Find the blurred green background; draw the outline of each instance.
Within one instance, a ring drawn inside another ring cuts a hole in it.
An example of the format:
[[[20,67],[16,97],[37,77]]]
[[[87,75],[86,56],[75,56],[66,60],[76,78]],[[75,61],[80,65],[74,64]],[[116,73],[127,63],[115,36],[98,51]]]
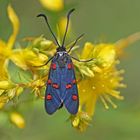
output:
[[[71,127],[70,122],[66,121],[69,115],[64,108],[51,116],[48,116],[45,111],[43,101],[35,101],[32,103],[22,104],[19,109],[22,113],[25,118],[26,122],[26,128],[21,130],[10,124],[0,116],[0,140],[60,140],[129,140],[140,140],[140,72],[140,54],[140,41],[139,41],[127,48],[126,52],[128,53],[127,57],[121,61],[121,63],[119,67],[125,69],[125,78],[124,82],[129,86],[125,89],[121,90],[122,94],[126,99],[123,101],[115,101],[118,105],[118,109],[113,110],[111,106],[109,110],[105,110],[101,103],[99,101],[96,107],[95,115],[91,125],[89,127],[86,132],[80,133]],[[82,40],[80,44],[82,44],[87,41],[96,42],[114,42],[129,35],[140,31],[140,0],[70,0],[65,0],[66,4],[69,5],[74,4],[76,10],[72,17],[72,27],[76,35],[83,33],[85,33],[85,37]],[[17,38],[21,39],[28,36],[33,36],[37,37],[44,33],[47,38],[52,38],[48,34],[48,30],[46,30],[45,25],[41,23],[41,21],[36,18],[36,15],[42,11],[42,7],[40,3],[36,0],[10,0],[8,1],[4,0],[0,0],[0,36],[3,40],[7,40],[11,33],[12,29],[11,25],[7,17],[7,13],[6,8],[8,3],[11,3],[20,19],[20,25],[21,23],[20,32]]]

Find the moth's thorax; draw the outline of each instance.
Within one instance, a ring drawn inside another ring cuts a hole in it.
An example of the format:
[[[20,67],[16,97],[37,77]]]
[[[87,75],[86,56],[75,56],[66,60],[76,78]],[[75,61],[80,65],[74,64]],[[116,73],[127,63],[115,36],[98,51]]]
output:
[[[70,61],[69,55],[68,55],[66,51],[58,51],[58,53],[57,51],[55,55],[54,62],[56,62],[59,66],[60,68],[64,68],[68,62],[69,61]]]

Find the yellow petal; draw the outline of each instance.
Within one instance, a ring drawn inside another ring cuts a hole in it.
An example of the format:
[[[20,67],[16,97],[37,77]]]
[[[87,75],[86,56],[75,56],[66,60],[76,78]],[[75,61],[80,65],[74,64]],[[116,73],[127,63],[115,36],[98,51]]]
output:
[[[84,67],[80,67],[80,71],[82,75],[83,74],[89,77],[94,77],[94,73],[90,68],[86,67],[82,66]]]
[[[13,62],[15,64],[21,68],[25,70],[29,69],[28,68],[24,59],[24,57],[21,51],[14,51],[10,57],[10,58]]]
[[[92,52],[94,48],[94,45],[92,43],[88,42],[87,42],[84,47],[82,52],[81,57],[83,59],[91,58],[92,56]]]
[[[10,58],[11,58],[12,61],[18,66],[25,70],[29,68],[27,67],[34,66],[39,66],[45,64],[45,63],[48,59],[49,58],[45,55],[40,53],[36,54],[36,53],[29,49],[25,49],[23,50],[18,50],[14,51]]]
[[[11,52],[11,50],[7,48],[6,44],[7,45],[3,40],[0,40],[0,57],[1,55],[0,60],[1,62],[1,59],[4,59],[4,61],[10,56]]]
[[[9,81],[0,81],[0,89],[6,89],[4,90],[9,89],[10,89],[14,87],[15,85]]]
[[[45,64],[48,59],[49,58],[45,55],[40,53],[37,55],[37,54],[33,57],[31,58],[33,59],[27,59],[26,62],[27,63],[33,66],[37,66]]]
[[[102,71],[102,69],[97,66],[93,66],[92,70],[96,72],[101,73]]]
[[[6,43],[2,40],[0,40],[0,54],[6,46]]]
[[[18,113],[16,112],[12,112],[10,115],[10,119],[12,123],[13,123],[19,128],[24,128],[25,126],[25,121],[23,117]]]
[[[96,46],[94,50],[93,54],[99,63],[99,65],[100,63],[102,67],[107,68],[111,66],[115,61],[116,56],[115,47],[114,49],[115,46],[111,44],[100,44]]]
[[[93,116],[95,111],[95,108],[97,100],[97,95],[93,94],[93,95],[87,102],[85,106],[85,109],[87,113],[89,116]]]
[[[72,122],[72,126],[74,127],[78,127],[78,126],[80,122],[80,120],[78,116],[76,116]]]
[[[91,117],[85,112],[79,110],[79,111],[75,116],[71,116],[72,126],[81,132],[85,131],[87,127],[91,121]]]
[[[16,90],[16,96],[19,96],[23,91],[23,87],[18,87]]]
[[[53,11],[59,11],[63,9],[64,5],[64,1],[62,0],[40,0],[40,3],[46,8]]]
[[[7,43],[7,47],[10,48],[12,48],[16,39],[17,33],[18,35],[19,27],[19,20],[15,12],[11,6],[10,4],[8,7],[8,15],[11,22],[13,26],[13,32],[9,39]]]
[[[0,62],[0,67],[1,65],[0,72],[0,80],[7,80],[8,78],[8,77],[7,66],[6,68],[7,64],[5,63],[5,59],[4,58],[2,59],[1,57]]]
[[[140,32],[136,32],[138,33],[135,33],[131,35],[126,38],[120,40],[115,43],[116,47],[115,47],[117,55],[117,56],[122,57],[123,57],[125,53],[124,49],[133,43],[134,43],[139,40],[140,40]]]

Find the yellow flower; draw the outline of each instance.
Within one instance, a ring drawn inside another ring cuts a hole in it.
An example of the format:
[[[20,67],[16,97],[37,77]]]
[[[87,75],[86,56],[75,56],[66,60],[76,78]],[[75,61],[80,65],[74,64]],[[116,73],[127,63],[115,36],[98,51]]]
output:
[[[10,119],[13,124],[14,124],[19,128],[24,128],[25,126],[25,121],[22,115],[16,112],[12,112],[10,115]]]
[[[64,1],[62,0],[40,0],[40,3],[46,8],[53,11],[59,11],[63,9],[64,5]]]
[[[1,40],[0,41],[0,63],[1,67],[0,72],[0,108],[3,108],[5,104],[9,102],[11,100],[16,96],[19,96],[22,92],[24,87],[32,87],[35,92],[40,92],[40,85],[36,86],[30,85],[30,81],[32,83],[33,83],[41,77],[38,71],[39,67],[35,67],[35,66],[39,66],[44,64],[47,62],[48,58],[48,57],[53,55],[56,49],[56,46],[52,43],[54,42],[44,39],[42,36],[37,38],[33,39],[32,44],[30,42],[30,46],[29,46],[25,48],[19,47],[21,48],[14,48],[14,43],[16,39],[17,34],[19,29],[19,21],[17,16],[16,15],[16,14],[10,5],[8,7],[8,15],[11,22],[13,26],[13,32],[9,39],[7,43]],[[29,83],[19,83],[15,84],[11,81],[10,76],[7,70],[8,62],[10,60],[16,65],[21,68],[25,70],[29,70],[32,72],[33,80],[28,81]]]
[[[11,82],[9,75],[7,71],[8,59],[9,59],[11,54],[12,54],[12,50],[14,43],[16,39],[17,34],[19,29],[19,21],[17,16],[12,7],[9,4],[8,9],[8,15],[11,22],[13,26],[13,32],[11,36],[9,38],[7,42],[5,42],[2,40],[0,40],[0,67],[1,65],[0,74],[0,108],[2,108],[5,104],[6,103],[9,101],[11,95],[9,93],[12,88],[15,88],[15,84]]]
[[[0,63],[1,67],[0,72],[0,80],[3,79],[3,80],[8,78],[7,70],[6,69],[7,65],[7,61],[6,61],[7,59],[7,57],[8,59],[11,54],[11,50],[15,41],[19,28],[19,22],[18,18],[13,9],[9,4],[8,9],[8,15],[11,22],[13,26],[13,32],[9,39],[8,38],[8,42],[7,43],[2,40],[0,40]]]
[[[90,116],[85,112],[84,112],[79,109],[79,111],[76,116],[72,115],[70,118],[72,121],[72,126],[76,128],[77,129],[82,132],[83,131],[87,128],[88,125],[89,127],[89,122],[92,120]]]
[[[26,70],[32,67],[33,66],[39,66],[45,64],[45,63],[48,59],[48,58],[45,54],[37,53],[30,49],[31,48],[28,48],[24,49],[16,49],[12,54],[10,58],[15,64],[25,70]]]
[[[119,57],[118,48],[120,52],[120,45],[122,48],[124,40],[118,46],[117,42],[116,44],[109,44],[105,43],[95,44],[90,43],[90,42],[86,43],[81,54],[78,58],[83,59],[95,58],[92,62],[86,63],[84,65],[84,69],[82,64],[75,61],[74,63],[79,70],[80,74],[81,73],[82,77],[78,84],[80,103],[79,113],[71,118],[73,126],[81,131],[84,131],[88,125],[90,121],[90,119],[86,120],[88,121],[87,123],[83,123],[82,119],[83,115],[81,115],[81,112],[85,114],[89,117],[89,118],[93,116],[95,111],[95,106],[98,99],[101,101],[106,109],[110,109],[108,103],[112,105],[114,107],[112,108],[117,108],[117,105],[112,101],[113,97],[119,100],[123,100],[124,97],[120,95],[120,93],[119,88],[123,88],[127,86],[122,83],[123,78],[122,74],[124,73],[124,70],[118,70],[117,66],[119,63]],[[127,41],[131,39],[131,43],[133,39],[133,42],[138,39],[138,35],[140,39],[140,34],[128,36]],[[88,68],[90,72],[85,72]],[[129,42],[127,42],[127,45],[129,45]],[[82,75],[86,75],[86,77],[84,76]]]
[[[31,45],[24,49],[14,49],[10,57],[10,58],[14,63],[15,64],[19,67],[20,67],[25,70],[30,69],[32,71],[36,69],[37,67],[34,66],[40,66],[46,63],[48,60],[49,59],[48,56],[50,56],[54,55],[56,48],[56,47],[53,43],[52,41],[46,40],[46,39],[42,37],[38,37],[33,40]]]
[[[18,59],[20,61],[22,58],[21,59],[16,56],[17,51],[18,50],[14,49],[14,45],[16,38],[17,35],[19,30],[19,20],[15,12],[11,6],[12,5],[8,5],[8,16],[12,24],[13,28],[13,32],[9,38],[7,42],[5,42],[2,40],[0,40],[0,63],[1,67],[0,72],[0,108],[3,108],[6,103],[7,103],[16,96],[18,96],[22,91],[22,87],[17,86],[17,84],[13,83],[10,78],[10,76],[7,70],[8,62],[9,58],[10,59],[14,62],[15,59]],[[22,65],[23,67],[23,64]]]

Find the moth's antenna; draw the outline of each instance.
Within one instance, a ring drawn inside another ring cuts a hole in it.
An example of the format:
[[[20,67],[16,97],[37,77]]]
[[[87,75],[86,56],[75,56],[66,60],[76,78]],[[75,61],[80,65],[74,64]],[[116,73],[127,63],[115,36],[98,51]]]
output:
[[[36,16],[39,17],[44,17],[45,20],[49,29],[55,40],[56,44],[60,47],[60,46],[57,39],[50,26],[48,20],[47,16],[43,14],[39,14],[39,15]]]
[[[85,34],[81,34],[74,42],[70,48],[67,52],[68,54],[76,44],[84,35]]]
[[[62,47],[64,46],[66,36],[68,29],[70,16],[71,14],[75,9],[74,8],[70,10],[67,15],[67,21],[65,33],[63,38]]]

